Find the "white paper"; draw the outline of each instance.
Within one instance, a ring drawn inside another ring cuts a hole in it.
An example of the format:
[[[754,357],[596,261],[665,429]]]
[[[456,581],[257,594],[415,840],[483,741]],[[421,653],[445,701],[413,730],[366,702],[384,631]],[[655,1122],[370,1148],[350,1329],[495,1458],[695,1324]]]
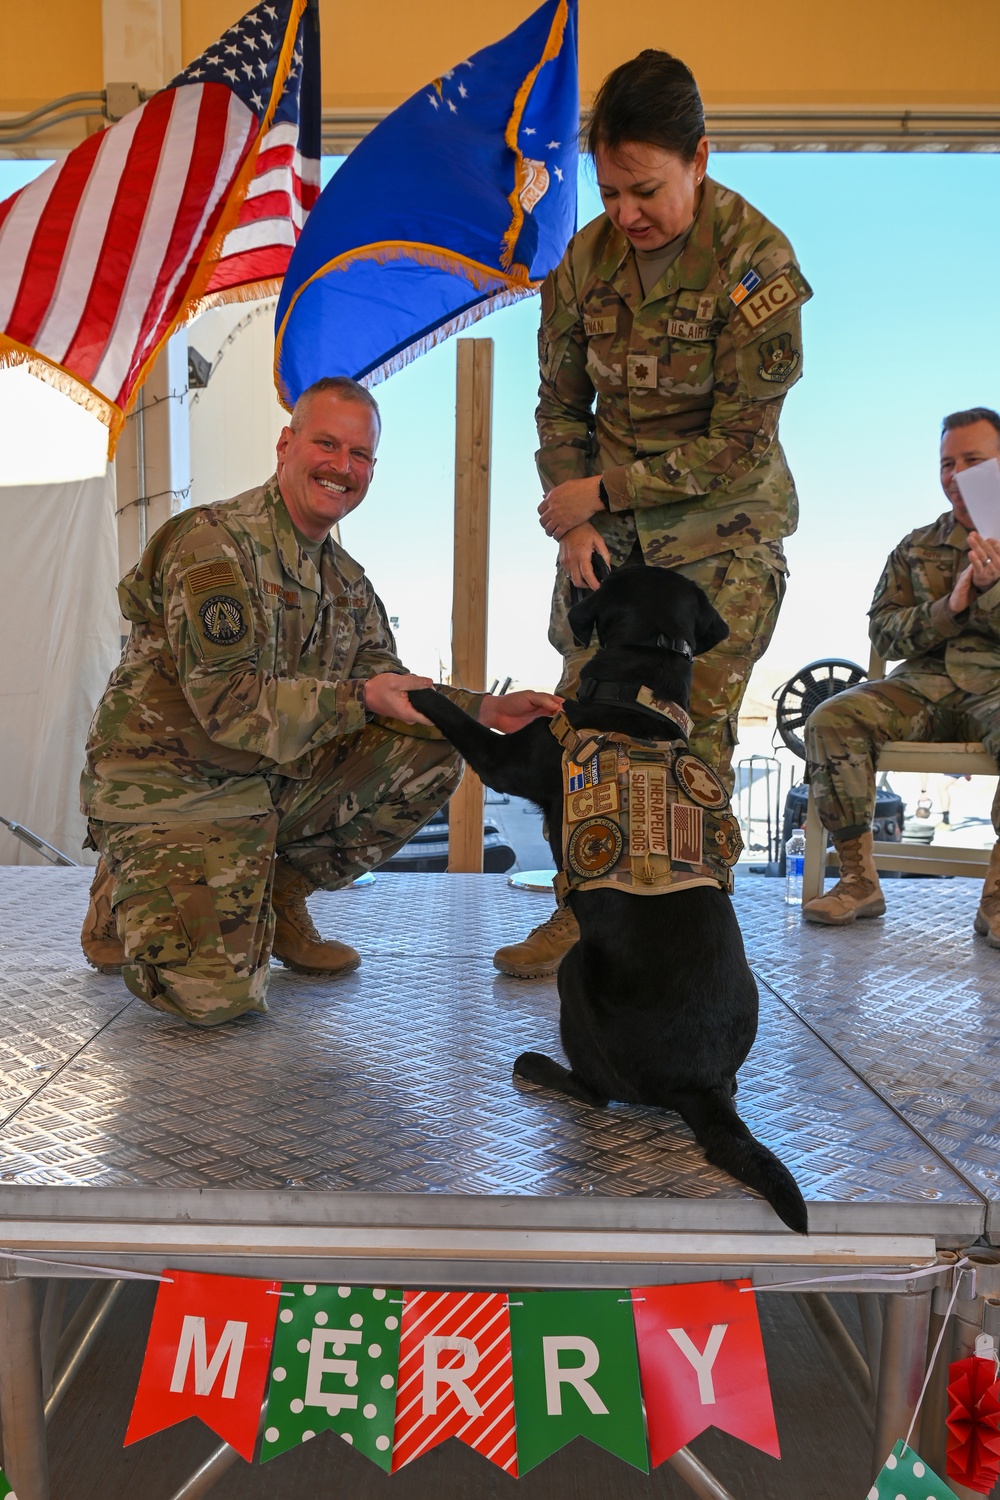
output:
[[[955,477],[962,498],[975,524],[975,528],[982,537],[1000,541],[1000,462],[992,458],[957,473]]]

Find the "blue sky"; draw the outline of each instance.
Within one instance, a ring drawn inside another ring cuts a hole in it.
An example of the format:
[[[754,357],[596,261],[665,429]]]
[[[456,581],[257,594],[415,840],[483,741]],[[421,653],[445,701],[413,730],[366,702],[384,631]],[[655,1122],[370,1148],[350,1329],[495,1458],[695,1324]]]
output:
[[[941,415],[973,404],[1000,407],[1000,306],[996,294],[996,249],[1000,236],[1000,160],[992,154],[806,153],[718,153],[709,168],[714,177],[747,197],[788,235],[816,295],[804,310],[804,374],[786,402],[780,431],[799,490],[802,516],[799,532],[787,541],[791,583],[776,637],[761,670],[760,688],[769,688],[817,656],[835,655],[867,662],[866,609],[887,551],[912,527],[933,519],[946,505],[937,483],[937,450]],[[401,650],[412,669],[437,675],[439,659],[448,665],[452,536],[455,350],[450,340],[376,389],[384,414],[384,434],[373,492],[344,528],[344,545],[364,563],[391,613],[399,617]],[[485,318],[472,332],[496,340],[489,674],[547,687],[555,680],[558,664],[545,639],[555,549],[537,526],[538,483],[534,472],[537,298]],[[0,161],[0,199],[36,174],[42,163]],[[580,223],[601,211],[589,168],[581,162]]]

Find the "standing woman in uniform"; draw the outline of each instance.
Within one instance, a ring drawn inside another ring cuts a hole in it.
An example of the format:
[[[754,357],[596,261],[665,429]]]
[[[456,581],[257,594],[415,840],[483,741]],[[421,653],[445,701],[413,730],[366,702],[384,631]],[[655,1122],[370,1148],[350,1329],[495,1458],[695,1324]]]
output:
[[[539,507],[540,523],[559,548],[549,639],[565,658],[558,693],[572,696],[591,649],[576,646],[567,622],[571,586],[595,589],[594,552],[612,568],[635,562],[675,569],[701,585],[730,628],[729,638],[693,663],[691,748],[717,770],[730,789],[738,713],[752,667],[771,640],[784,589],[786,566],[780,541],[797,526],[797,493],[776,433],[784,394],[802,373],[800,306],[812,295],[786,238],[757,209],[706,175],[709,151],[702,102],[693,75],[680,60],[663,51],[648,50],[611,72],[596,97],[588,138],[605,212],[577,233],[542,288],[537,465],[546,496]],[[524,978],[553,972],[578,933],[570,910],[560,909],[522,943],[497,951],[496,967]]]

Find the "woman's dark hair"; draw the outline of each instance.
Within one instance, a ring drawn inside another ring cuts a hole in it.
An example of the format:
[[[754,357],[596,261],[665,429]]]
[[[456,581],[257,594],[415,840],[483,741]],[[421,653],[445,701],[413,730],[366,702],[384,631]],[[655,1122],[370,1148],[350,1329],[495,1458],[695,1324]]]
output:
[[[637,142],[655,145],[676,155],[689,164],[694,158],[698,142],[705,133],[704,107],[692,72],[681,60],[662,50],[648,49],[612,71],[604,81],[596,97],[587,135],[587,148],[592,157],[600,149],[613,152],[626,143]]]

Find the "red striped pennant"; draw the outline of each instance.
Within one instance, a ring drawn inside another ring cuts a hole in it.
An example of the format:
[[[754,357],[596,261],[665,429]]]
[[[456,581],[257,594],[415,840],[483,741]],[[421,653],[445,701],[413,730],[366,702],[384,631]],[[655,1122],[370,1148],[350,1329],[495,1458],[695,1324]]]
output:
[[[404,1293],[392,1465],[393,1473],[453,1435],[511,1475],[517,1476],[516,1443],[509,1315],[506,1294],[413,1292]]]

